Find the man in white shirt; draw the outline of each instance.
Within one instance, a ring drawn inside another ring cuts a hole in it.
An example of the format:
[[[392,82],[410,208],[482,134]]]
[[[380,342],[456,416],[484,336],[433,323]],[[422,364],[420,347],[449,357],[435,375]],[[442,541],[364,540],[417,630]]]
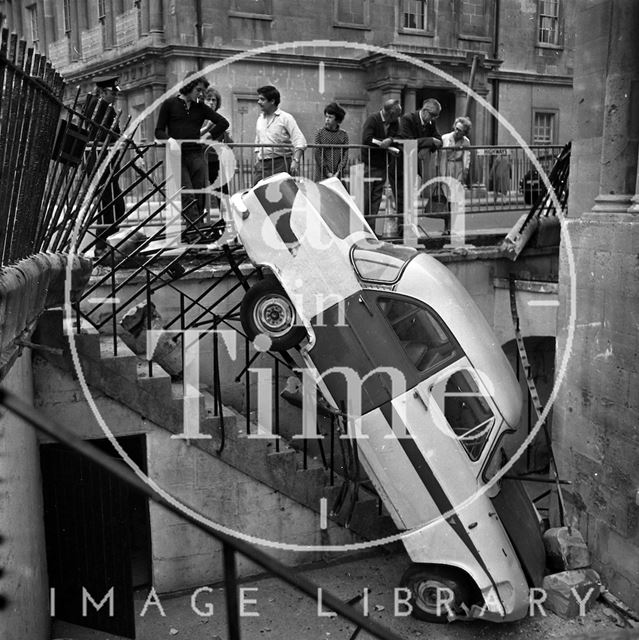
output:
[[[254,169],[254,184],[266,177],[282,172],[287,172],[293,176],[298,175],[303,152],[308,144],[293,116],[279,108],[280,94],[276,87],[269,85],[258,88],[258,105],[261,111],[256,123],[256,134],[255,141],[256,145],[265,145],[256,147],[256,161]]]
[[[471,159],[470,146],[469,134],[472,126],[470,119],[462,116],[455,119],[453,131],[442,135],[442,148],[440,156],[440,175],[457,179],[457,186],[452,188],[449,184],[443,183],[442,188],[451,212],[460,212],[465,198],[464,191],[464,186],[467,182]],[[444,233],[450,232],[450,218],[446,218]]]

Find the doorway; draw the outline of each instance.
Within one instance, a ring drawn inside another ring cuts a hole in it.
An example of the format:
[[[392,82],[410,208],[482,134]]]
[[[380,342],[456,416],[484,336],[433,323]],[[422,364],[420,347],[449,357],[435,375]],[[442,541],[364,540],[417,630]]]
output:
[[[43,487],[45,534],[50,588],[55,589],[52,601],[52,613],[57,619],[130,638],[135,638],[135,620],[133,606],[133,590],[151,583],[151,552],[148,500],[128,489],[127,485],[77,453],[60,444],[43,444],[40,451]],[[146,446],[145,435],[117,438],[118,442],[124,451],[142,470],[146,472]],[[125,464],[109,441],[100,439],[91,443],[103,452]]]

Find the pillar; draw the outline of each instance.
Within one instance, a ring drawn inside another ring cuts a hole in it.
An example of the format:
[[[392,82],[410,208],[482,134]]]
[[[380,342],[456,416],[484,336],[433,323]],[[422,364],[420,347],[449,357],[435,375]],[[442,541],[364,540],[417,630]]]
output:
[[[636,36],[636,28],[639,23],[639,3],[634,0],[612,0],[609,9],[609,41],[616,44],[610,48],[606,67],[605,96],[603,115],[603,134],[599,191],[593,211],[626,212],[631,205],[631,200],[636,191],[639,129],[639,64],[639,40]]]
[[[56,40],[55,23],[55,10],[53,4],[53,0],[44,0],[43,5],[43,13],[44,33],[45,37],[41,51],[47,51],[50,44]]]
[[[148,0],[148,5],[150,33],[164,33],[163,15],[162,0]]]
[[[558,384],[552,419],[552,436],[560,476],[570,481],[564,493],[568,524],[575,525],[586,538],[594,568],[610,592],[626,603],[639,602],[639,574],[636,561],[639,556],[639,505],[637,501],[639,470],[636,459],[639,404],[639,374],[636,367],[637,311],[639,307],[639,286],[636,275],[639,220],[633,215],[639,209],[637,168],[639,157],[638,103],[639,70],[635,68],[639,55],[636,28],[639,23],[639,3],[635,0],[576,0],[573,136],[568,214],[563,226],[559,262],[559,297],[556,372],[564,370]]]
[[[403,113],[407,114],[415,111],[422,107],[416,104],[416,89],[412,88],[406,88],[404,92],[404,96]]]
[[[50,636],[49,600],[44,528],[42,490],[37,436],[33,428],[11,413],[3,409],[0,418],[0,477],[2,481],[0,496],[0,512],[2,516],[0,527],[3,574],[0,580],[0,593],[8,599],[8,606],[0,614],[0,629],[3,640],[47,640]],[[33,404],[33,382],[30,352],[25,351],[12,367],[2,382],[3,386],[29,404]]]
[[[639,171],[638,169],[635,184],[635,192],[632,198],[632,203],[628,211],[630,213],[639,213]],[[638,152],[638,168],[639,166],[639,150]]]
[[[403,85],[388,85],[383,87],[383,96],[382,103],[390,99],[397,99],[401,102]],[[404,113],[406,111],[403,104],[402,105]]]

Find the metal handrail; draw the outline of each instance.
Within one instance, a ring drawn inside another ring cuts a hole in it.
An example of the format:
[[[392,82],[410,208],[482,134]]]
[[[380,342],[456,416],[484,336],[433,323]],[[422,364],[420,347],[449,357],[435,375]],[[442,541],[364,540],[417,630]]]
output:
[[[237,597],[237,578],[235,566],[235,555],[239,553],[318,603],[318,585],[305,577],[295,573],[278,561],[246,542],[206,524],[204,515],[189,505],[184,511],[177,508],[174,504],[106,454],[76,436],[70,431],[46,417],[5,388],[0,387],[0,404],[34,428],[61,443],[100,466],[110,474],[124,482],[129,488],[162,506],[178,517],[221,542],[223,546],[223,559],[229,640],[241,640],[239,601]],[[402,640],[401,636],[381,625],[345,603],[333,594],[322,589],[322,604],[380,640]]]

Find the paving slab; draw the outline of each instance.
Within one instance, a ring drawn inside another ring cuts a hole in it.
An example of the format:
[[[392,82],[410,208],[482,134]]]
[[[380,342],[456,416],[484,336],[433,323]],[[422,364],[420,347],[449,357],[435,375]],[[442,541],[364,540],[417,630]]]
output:
[[[598,602],[583,616],[565,621],[546,609],[542,614],[537,607],[534,616],[513,623],[499,624],[477,621],[439,625],[422,622],[410,617],[394,615],[394,590],[410,561],[404,552],[395,550],[357,557],[331,555],[325,563],[304,568],[301,572],[307,577],[346,601],[368,589],[369,614],[372,619],[392,629],[406,639],[432,638],[437,640],[512,639],[540,640],[569,638],[573,636],[596,639],[603,638],[620,630],[618,617],[607,615],[608,609]],[[349,640],[355,627],[343,619],[327,617],[310,599],[270,576],[242,581],[246,614],[241,621],[243,640],[265,639],[280,640]],[[136,592],[137,640],[154,640],[171,639],[198,640],[227,639],[223,585],[212,585],[209,590],[195,591],[173,596],[159,596],[160,606],[148,605],[144,616],[140,615],[149,596],[149,588]],[[116,636],[57,622],[52,637],[74,640],[122,640]],[[356,640],[369,640],[373,637],[361,631]]]

